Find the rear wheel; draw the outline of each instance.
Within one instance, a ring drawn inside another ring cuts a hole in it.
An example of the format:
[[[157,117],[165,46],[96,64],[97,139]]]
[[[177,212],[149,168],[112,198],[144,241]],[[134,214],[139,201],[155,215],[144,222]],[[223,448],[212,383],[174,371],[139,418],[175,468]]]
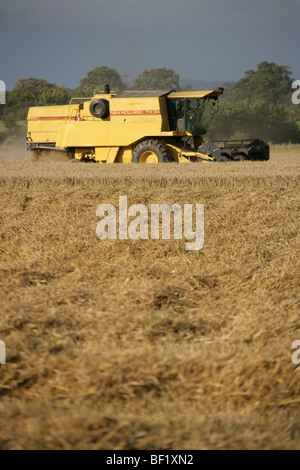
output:
[[[168,162],[172,161],[172,160],[168,153],[167,148],[161,141],[149,139],[144,141],[137,145],[137,147],[133,150],[132,157],[132,163],[159,163]]]

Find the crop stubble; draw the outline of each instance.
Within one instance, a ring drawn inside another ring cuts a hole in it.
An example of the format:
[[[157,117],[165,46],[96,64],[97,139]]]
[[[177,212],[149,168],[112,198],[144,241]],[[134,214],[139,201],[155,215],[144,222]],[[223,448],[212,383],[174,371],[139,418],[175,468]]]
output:
[[[299,235],[297,217],[299,206],[299,151],[297,147],[276,148],[269,163],[250,162],[189,165],[70,165],[63,163],[0,162],[1,213],[0,278],[1,299],[0,336],[7,346],[7,364],[0,366],[0,448],[93,449],[181,449],[300,448],[299,404],[300,372],[291,360],[291,343],[300,338],[299,301]],[[128,204],[179,203],[203,203],[205,207],[205,246],[200,252],[186,252],[184,241],[98,240],[96,236],[96,209],[102,202],[118,205],[119,195],[128,195]]]

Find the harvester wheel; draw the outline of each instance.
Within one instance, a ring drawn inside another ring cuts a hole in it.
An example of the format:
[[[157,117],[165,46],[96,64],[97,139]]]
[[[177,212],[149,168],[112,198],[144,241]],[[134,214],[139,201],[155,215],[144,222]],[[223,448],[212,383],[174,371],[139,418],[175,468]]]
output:
[[[138,144],[136,148],[133,150],[132,157],[132,163],[159,163],[168,162],[172,161],[172,160],[168,153],[166,146],[162,142],[155,140],[150,139],[142,142]]]

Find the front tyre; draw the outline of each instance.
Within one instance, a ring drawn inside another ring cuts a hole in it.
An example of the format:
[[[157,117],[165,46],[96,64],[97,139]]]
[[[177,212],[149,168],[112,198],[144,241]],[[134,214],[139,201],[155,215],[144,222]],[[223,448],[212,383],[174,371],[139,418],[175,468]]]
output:
[[[132,163],[159,163],[168,162],[172,161],[172,160],[168,153],[167,148],[162,142],[157,140],[150,139],[139,143],[133,151],[132,156]]]

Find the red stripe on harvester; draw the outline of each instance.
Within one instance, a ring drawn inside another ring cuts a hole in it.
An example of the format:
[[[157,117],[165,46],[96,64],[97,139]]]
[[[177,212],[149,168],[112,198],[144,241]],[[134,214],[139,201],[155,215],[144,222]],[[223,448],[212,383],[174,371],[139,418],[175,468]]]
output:
[[[28,119],[31,120],[58,120],[71,119],[76,120],[76,116],[69,117],[67,116],[42,116],[38,117],[32,117]]]

